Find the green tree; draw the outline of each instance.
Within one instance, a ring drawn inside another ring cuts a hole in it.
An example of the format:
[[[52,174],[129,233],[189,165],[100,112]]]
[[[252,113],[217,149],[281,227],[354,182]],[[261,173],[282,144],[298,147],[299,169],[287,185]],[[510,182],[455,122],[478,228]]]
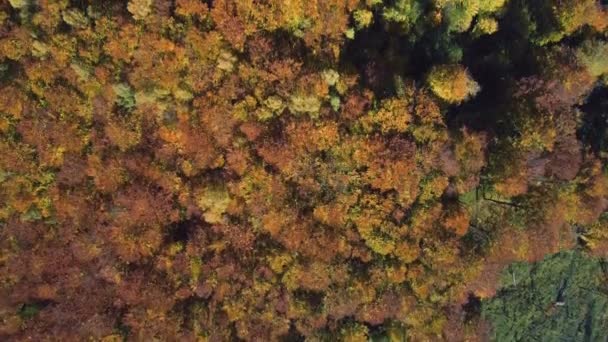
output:
[[[602,341],[608,339],[608,295],[606,291],[607,275],[605,261],[589,257],[578,251],[569,251],[552,255],[535,264],[523,263],[512,264],[503,273],[501,282],[502,286],[496,297],[483,303],[483,316],[494,325],[493,340],[500,341],[528,341],[532,340],[549,341],[567,340],[576,341]]]
[[[434,93],[442,99],[450,103],[458,104],[476,95],[480,90],[479,84],[472,78],[467,70],[463,66],[455,64],[449,65],[441,65],[433,67],[427,77],[427,82]]]

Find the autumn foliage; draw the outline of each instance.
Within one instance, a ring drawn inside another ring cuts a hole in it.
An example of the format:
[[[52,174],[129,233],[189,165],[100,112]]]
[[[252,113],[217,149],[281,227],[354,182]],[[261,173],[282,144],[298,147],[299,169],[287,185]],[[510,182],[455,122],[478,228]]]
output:
[[[362,341],[382,333],[393,341],[476,340],[465,324],[482,323],[464,320],[468,295],[489,299],[496,292],[498,273],[512,261],[534,260],[577,244],[602,257],[608,252],[606,154],[589,150],[579,139],[581,105],[595,87],[605,87],[606,10],[591,0],[547,1],[532,11],[520,1],[368,1],[132,0],[128,1],[0,0],[0,340],[150,340],[223,341],[329,340]],[[517,31],[507,22],[505,30],[522,36],[515,42],[500,35],[504,16],[530,26]],[[496,52],[471,46],[478,39],[496,39]],[[558,43],[568,35],[578,35],[579,47]],[[492,67],[501,75],[484,76],[480,70]],[[480,60],[469,57],[480,49]]]

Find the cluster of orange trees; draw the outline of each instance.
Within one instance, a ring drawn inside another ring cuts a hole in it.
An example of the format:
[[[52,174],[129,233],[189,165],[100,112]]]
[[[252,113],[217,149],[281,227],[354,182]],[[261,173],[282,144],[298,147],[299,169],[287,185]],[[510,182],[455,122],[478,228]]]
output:
[[[608,13],[596,0],[395,0],[128,0],[0,0],[0,338],[14,340],[178,340],[223,341],[328,340],[363,341],[380,336],[394,340],[485,340],[492,326],[470,314],[470,301],[493,297],[501,270],[514,261],[536,261],[551,253],[576,246],[601,257],[608,252],[608,186],[603,139],[606,121],[595,124],[583,105],[605,108],[586,99],[608,85]]]

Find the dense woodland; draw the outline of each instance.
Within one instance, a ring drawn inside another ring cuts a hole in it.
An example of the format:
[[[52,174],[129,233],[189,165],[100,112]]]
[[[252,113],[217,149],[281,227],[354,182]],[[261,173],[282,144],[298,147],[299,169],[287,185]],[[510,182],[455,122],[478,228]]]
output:
[[[608,2],[593,0],[0,0],[0,339],[6,341],[461,341],[605,341],[608,337],[608,89]]]

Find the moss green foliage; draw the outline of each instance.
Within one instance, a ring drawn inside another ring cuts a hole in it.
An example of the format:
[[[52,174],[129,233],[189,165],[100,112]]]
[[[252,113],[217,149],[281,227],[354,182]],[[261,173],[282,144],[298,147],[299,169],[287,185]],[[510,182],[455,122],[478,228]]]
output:
[[[128,84],[124,83],[120,83],[113,86],[113,89],[116,95],[116,103],[121,107],[126,109],[130,109],[134,108],[136,103],[135,100],[135,95],[132,89]]]
[[[85,14],[79,10],[75,9],[70,9],[63,12],[63,20],[68,24],[76,28],[83,28],[88,26],[89,25],[89,21]]]
[[[30,1],[31,0],[9,0],[10,5],[14,8],[18,9],[23,8],[29,5]]]
[[[396,23],[405,31],[409,31],[416,22],[422,13],[423,5],[421,1],[415,0],[396,0],[392,6],[384,8],[383,12],[383,16],[386,21]]]
[[[559,41],[578,30],[584,27],[600,30],[605,29],[608,22],[605,11],[597,1],[589,0],[574,1],[570,0],[566,1],[545,0],[533,5],[529,3],[521,2],[525,11],[531,15],[530,29],[533,31],[532,41],[540,45],[544,45]]]
[[[604,41],[599,41],[596,40],[592,41],[587,41],[577,52],[577,57],[580,64],[587,69],[590,74],[596,77],[608,73],[608,43]]]
[[[602,341],[608,339],[608,299],[606,283],[608,275],[605,261],[586,256],[579,251],[558,253],[536,263],[517,263],[510,266],[503,272],[500,289],[496,297],[483,303],[483,316],[493,323],[494,328],[492,339],[498,341],[544,340],[549,341],[565,340],[578,341]]]
[[[485,1],[480,1],[478,2],[479,8],[479,12],[482,13],[495,13],[501,11],[507,4],[509,0],[489,0]]]
[[[204,211],[203,216],[208,223],[218,223],[222,222],[222,215],[225,213],[230,201],[229,193],[224,189],[216,186],[203,189],[199,195],[197,203],[202,210]]]
[[[19,310],[19,315],[22,319],[26,320],[30,319],[34,317],[39,313],[41,308],[40,305],[34,304],[24,304],[20,311]]]
[[[357,28],[360,29],[365,28],[371,25],[373,21],[373,14],[371,11],[367,10],[355,10],[357,11],[353,12],[353,17],[355,21]]]
[[[480,86],[470,75],[466,69],[458,65],[441,65],[432,68],[427,78],[427,81],[431,89],[437,96],[446,101],[452,103],[459,103],[468,99],[476,95],[480,90]]]
[[[466,0],[462,1],[449,1],[444,8],[443,14],[446,18],[448,25],[448,31],[463,32],[468,30],[475,16],[479,10],[479,3],[475,0]]]
[[[486,34],[490,34],[494,33],[499,30],[498,29],[498,22],[493,18],[484,17],[480,17],[475,25],[474,30],[474,32],[480,35]]]
[[[49,46],[39,41],[34,41],[32,44],[32,56],[39,58],[43,58],[49,54]]]
[[[299,114],[304,113],[309,115],[314,118],[317,117],[321,106],[321,102],[316,96],[312,95],[298,95],[300,94],[291,96],[289,105],[289,109],[294,113]]]

